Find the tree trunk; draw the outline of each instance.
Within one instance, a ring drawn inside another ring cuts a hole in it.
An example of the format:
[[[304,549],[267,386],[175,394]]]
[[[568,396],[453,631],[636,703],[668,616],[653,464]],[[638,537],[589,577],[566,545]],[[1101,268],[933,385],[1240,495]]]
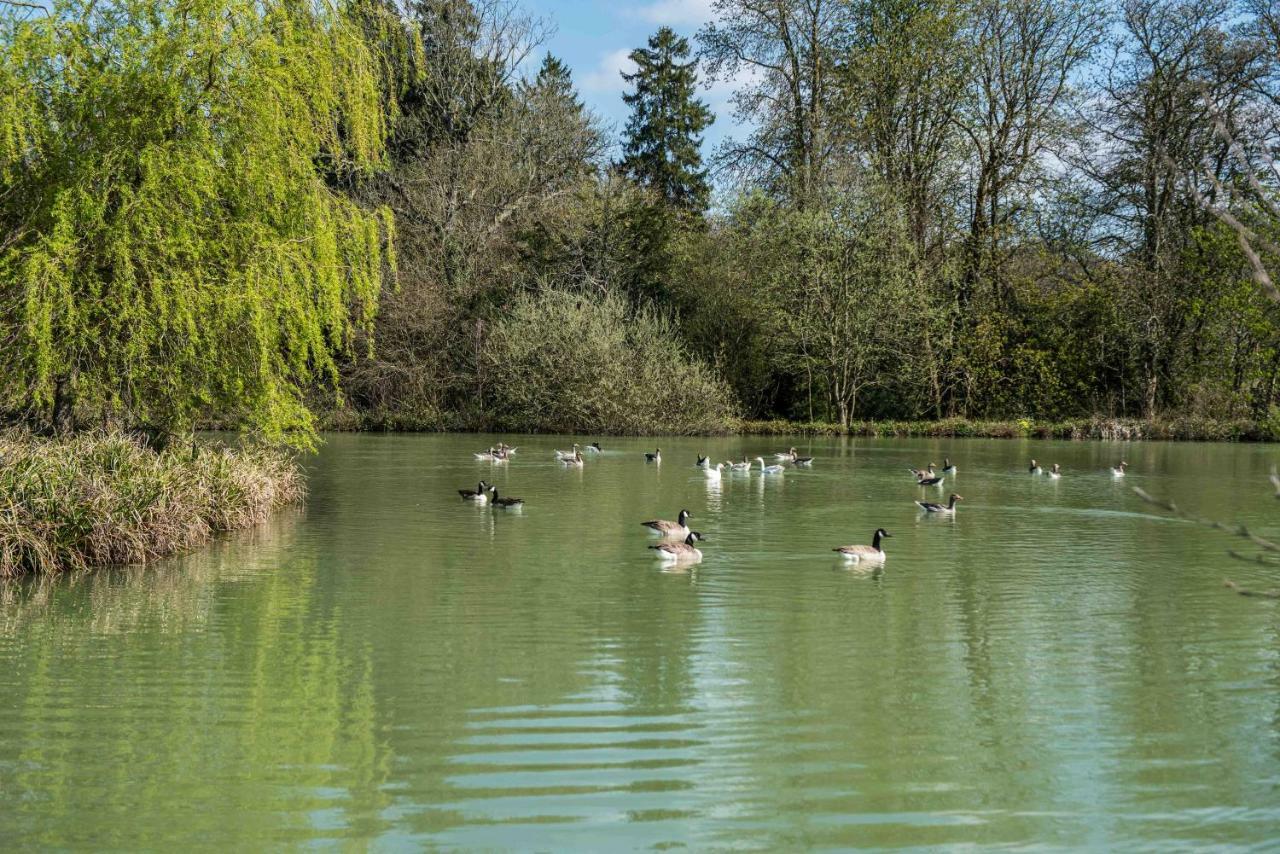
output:
[[[73,410],[74,400],[70,385],[70,379],[65,376],[58,376],[55,381],[55,386],[51,417],[51,421],[54,432],[60,434],[70,433],[73,428]]]

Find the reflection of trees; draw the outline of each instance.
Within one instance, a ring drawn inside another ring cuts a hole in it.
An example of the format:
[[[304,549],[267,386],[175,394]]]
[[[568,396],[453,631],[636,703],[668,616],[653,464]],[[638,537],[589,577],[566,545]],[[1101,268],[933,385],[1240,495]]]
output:
[[[20,637],[20,667],[10,667],[1,680],[0,707],[7,733],[0,755],[0,782],[13,801],[0,822],[0,835],[21,846],[48,847],[77,844],[126,849],[165,847],[179,840],[206,839],[236,848],[311,838],[322,831],[311,823],[319,815],[334,826],[325,835],[365,832],[388,799],[381,789],[389,773],[389,757],[377,719],[370,642],[343,636],[340,617],[316,621],[314,610],[315,559],[292,548],[297,517],[282,517],[273,524],[222,540],[203,552],[141,571],[113,571],[7,588],[2,637]]]

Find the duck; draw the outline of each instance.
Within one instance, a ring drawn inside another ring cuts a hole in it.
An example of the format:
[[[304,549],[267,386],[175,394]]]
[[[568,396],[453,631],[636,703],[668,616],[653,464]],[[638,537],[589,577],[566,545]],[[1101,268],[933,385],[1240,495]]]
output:
[[[916,477],[918,481],[927,478],[935,477],[935,471],[936,467],[935,463],[930,462],[925,469],[919,469],[919,470],[908,467],[908,470]]]
[[[582,466],[584,462],[584,459],[579,451],[575,450],[572,456],[568,457],[561,457],[559,461],[566,466]]]
[[[813,461],[813,457],[803,457],[799,456],[795,447],[790,448],[790,462],[796,466],[806,466],[811,465]]]
[[[493,506],[505,509],[518,509],[522,507],[524,503],[524,499],[516,497],[504,497],[500,498],[496,486],[490,486],[490,490],[491,496],[490,501]]]
[[[458,494],[461,496],[463,500],[472,501],[479,503],[486,503],[488,496],[488,485],[482,479],[478,485],[476,490],[462,489],[458,490]]]
[[[963,496],[953,493],[949,497],[949,502],[945,505],[933,502],[916,501],[915,503],[926,512],[931,513],[947,514],[950,515],[956,513],[956,502],[963,500]]]
[[[555,455],[559,461],[571,460],[578,455],[580,447],[578,443],[574,443],[570,451],[555,450]]]
[[[756,461],[760,463],[761,469],[763,475],[772,475],[784,473],[785,469],[783,465],[776,465],[766,466],[763,457],[757,457]]]
[[[717,464],[714,468],[708,467],[703,468],[703,474],[708,480],[717,481],[721,479],[724,466],[723,464]]]
[[[883,539],[892,537],[884,528],[878,528],[873,535],[872,545],[850,545],[838,547],[832,550],[841,553],[849,563],[874,565],[883,564],[886,555],[881,545]]]
[[[1061,475],[1060,465],[1055,462],[1048,473],[1049,478],[1058,479],[1062,476]]]
[[[646,462],[659,463],[661,462],[661,449],[656,447],[655,452],[651,453],[646,452],[645,454]]]
[[[957,468],[948,458],[944,457],[944,463],[942,469],[943,475],[950,475],[954,476],[958,472]]]
[[[1042,469],[1035,459],[1031,459],[1029,467],[1029,473],[1033,475],[1039,475],[1043,473]]]
[[[664,536],[674,538],[686,537],[690,532],[686,522],[692,516],[687,509],[682,509],[678,515],[678,521],[674,522],[659,519],[646,521],[640,524]]]
[[[1122,460],[1118,465],[1111,470],[1113,477],[1124,477],[1126,473],[1125,469],[1127,468],[1128,464],[1127,462]]]
[[[696,466],[699,468],[709,468],[710,464],[709,458],[708,456],[698,455]]]
[[[649,546],[650,549],[657,550],[660,558],[667,562],[700,562],[703,556],[701,551],[694,544],[705,538],[701,533],[691,530],[682,542],[668,542]]]

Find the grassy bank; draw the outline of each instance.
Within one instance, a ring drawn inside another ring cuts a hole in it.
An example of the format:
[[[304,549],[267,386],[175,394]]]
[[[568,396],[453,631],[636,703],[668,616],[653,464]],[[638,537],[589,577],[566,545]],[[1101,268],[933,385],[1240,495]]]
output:
[[[247,527],[259,522],[280,507],[300,500],[306,492],[300,471],[290,456],[268,449],[178,446],[159,453],[127,435],[94,433],[59,439],[42,439],[19,433],[0,434],[0,577],[69,571],[100,565],[140,563],[195,547],[217,532]]]
[[[1136,440],[1225,441],[1280,441],[1280,421],[1259,422],[1248,420],[1217,420],[1187,417],[1162,420],[1095,418],[1048,422],[1027,419],[982,421],[957,418],[929,421],[854,421],[846,429],[835,423],[776,420],[757,421],[747,420],[739,421],[734,432],[746,435],[844,435],[874,437],[963,437],[1011,439],[1018,438],[1125,441]]]

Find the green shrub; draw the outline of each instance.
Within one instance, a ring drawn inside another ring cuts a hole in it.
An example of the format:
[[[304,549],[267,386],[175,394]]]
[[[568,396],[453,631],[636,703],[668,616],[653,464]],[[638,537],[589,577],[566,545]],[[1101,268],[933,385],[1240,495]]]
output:
[[[583,432],[617,434],[685,434],[727,432],[732,422],[731,396],[726,387],[706,365],[687,354],[673,325],[665,317],[648,310],[632,311],[621,297],[610,295],[594,299],[554,289],[519,297],[495,324],[482,353],[483,411],[491,429],[542,432]]]

